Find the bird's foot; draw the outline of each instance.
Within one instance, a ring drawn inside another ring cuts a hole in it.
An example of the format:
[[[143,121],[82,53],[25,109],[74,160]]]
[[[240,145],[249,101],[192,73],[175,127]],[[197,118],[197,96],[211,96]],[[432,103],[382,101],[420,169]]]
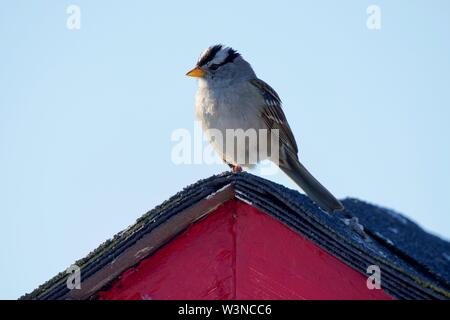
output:
[[[238,173],[243,171],[242,167],[238,165],[231,165],[231,169],[233,173]]]

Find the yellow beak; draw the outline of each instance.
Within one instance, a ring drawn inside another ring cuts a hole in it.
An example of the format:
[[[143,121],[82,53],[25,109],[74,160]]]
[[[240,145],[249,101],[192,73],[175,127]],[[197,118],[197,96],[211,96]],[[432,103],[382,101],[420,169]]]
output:
[[[186,75],[192,77],[200,78],[204,77],[206,73],[202,68],[198,67],[196,67],[187,73]]]

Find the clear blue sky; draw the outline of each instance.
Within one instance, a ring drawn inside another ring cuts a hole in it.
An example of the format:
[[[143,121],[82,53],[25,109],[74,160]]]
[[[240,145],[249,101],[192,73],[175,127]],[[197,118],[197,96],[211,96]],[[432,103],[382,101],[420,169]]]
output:
[[[184,76],[206,46],[220,42],[235,47],[251,62],[259,77],[270,83],[282,97],[285,111],[300,147],[300,158],[321,181],[339,197],[352,196],[398,210],[436,234],[450,239],[450,2],[445,0],[347,1],[214,1],[93,1],[10,0],[1,2],[0,18],[0,298],[15,298],[39,285],[133,222],[142,214],[194,181],[228,169],[225,165],[176,166],[171,161],[171,132],[178,128],[193,129],[196,81]],[[71,3],[81,7],[81,30],[71,31],[66,28],[66,9]],[[366,8],[371,4],[380,5],[382,15],[382,30],[368,30]],[[288,186],[297,188],[281,174],[270,179]]]

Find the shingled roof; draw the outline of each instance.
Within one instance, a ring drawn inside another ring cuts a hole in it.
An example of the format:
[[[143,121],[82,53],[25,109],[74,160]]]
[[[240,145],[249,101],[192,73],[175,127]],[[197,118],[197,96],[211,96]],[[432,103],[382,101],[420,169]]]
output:
[[[315,243],[351,267],[365,275],[369,265],[378,265],[382,271],[382,287],[392,296],[399,299],[450,299],[450,243],[426,232],[416,224],[402,215],[391,210],[375,206],[359,200],[349,198],[342,201],[347,210],[341,214],[330,215],[322,211],[306,196],[265,179],[246,173],[231,173],[227,172],[198,182],[188,187],[141,217],[136,223],[104,243],[86,257],[74,263],[81,268],[83,285],[81,290],[68,290],[66,284],[67,274],[62,272],[29,294],[24,295],[21,299],[82,299],[95,298],[95,293],[106,286],[124,271],[153,253],[193,223],[206,215],[224,202],[236,198],[249,204],[274,217],[304,237]]]

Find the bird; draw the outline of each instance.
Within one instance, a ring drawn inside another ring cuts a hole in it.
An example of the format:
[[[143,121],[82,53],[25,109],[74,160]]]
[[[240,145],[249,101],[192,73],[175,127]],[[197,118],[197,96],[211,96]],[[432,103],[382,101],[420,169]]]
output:
[[[251,66],[237,50],[220,44],[209,47],[201,53],[194,68],[185,75],[199,79],[198,89],[195,99],[195,109],[196,117],[207,135],[214,149],[225,162],[229,165],[233,172],[241,172],[243,167],[251,169],[255,164],[248,161],[251,155],[257,162],[267,159],[271,160],[305,192],[320,208],[329,213],[344,210],[343,204],[315,178],[299,160],[297,143],[283,111],[281,99],[275,90],[268,84],[257,77],[255,72]],[[266,140],[269,148],[274,148],[279,158],[275,161],[269,156],[264,157],[260,155],[261,144],[263,140],[257,139],[256,143],[247,142],[244,146],[238,144],[236,148],[224,148],[231,138],[226,134],[227,130],[240,130],[245,131],[250,129],[258,131],[264,129],[272,135]],[[217,135],[213,136],[210,132],[220,132],[225,141],[218,141]],[[244,161],[236,155],[239,151],[245,154]]]

